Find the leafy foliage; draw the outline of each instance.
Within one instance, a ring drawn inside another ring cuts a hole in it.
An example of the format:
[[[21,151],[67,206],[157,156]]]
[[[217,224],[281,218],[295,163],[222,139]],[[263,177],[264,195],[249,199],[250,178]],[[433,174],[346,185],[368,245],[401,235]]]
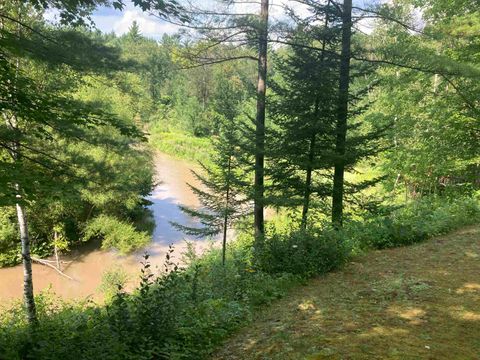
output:
[[[227,269],[219,264],[220,258],[214,253],[208,261],[203,260],[186,270],[179,270],[167,260],[166,265],[169,271],[166,275],[154,278],[146,255],[139,286],[133,294],[126,294],[121,289],[105,307],[88,302],[82,303],[66,303],[46,294],[37,296],[40,325],[32,331],[28,329],[24,321],[21,306],[7,313],[2,313],[0,332],[0,356],[12,359],[28,357],[39,359],[60,359],[75,351],[77,359],[92,359],[100,357],[108,359],[143,359],[147,358],[190,359],[204,358],[228,334],[249,318],[254,305],[271,301],[279,296],[294,283],[294,277],[285,275],[275,277],[248,272],[245,263],[238,263],[238,268],[232,261]],[[235,292],[231,292],[232,286],[226,288],[218,287],[212,280],[218,281],[220,268],[235,280]]]
[[[151,240],[149,234],[145,232],[138,232],[132,224],[120,221],[115,218],[105,215],[101,215],[88,222],[85,228],[83,239],[86,241],[98,237],[103,238],[102,247],[107,249],[112,248],[118,249],[121,253],[125,254],[131,252],[132,250],[146,246]]]
[[[336,230],[328,229],[321,231],[316,229],[307,231],[295,231],[286,235],[276,234],[267,238],[258,259],[257,258],[259,268],[268,273],[276,273],[285,272],[300,275],[307,278],[312,276],[324,274],[337,268],[343,264],[347,259],[350,253],[349,245]]]
[[[447,201],[441,198],[428,198],[414,202],[400,209],[385,217],[378,217],[368,220],[363,223],[353,223],[346,226],[344,230],[359,248],[371,247],[379,249],[400,246],[410,245],[424,240],[433,236],[446,233],[459,227],[476,223],[480,218],[480,211],[478,199],[466,197]]]
[[[82,228],[93,215],[104,214],[134,221],[138,213],[143,211],[142,197],[151,191],[153,172],[148,153],[138,145],[145,138],[133,120],[133,116],[119,107],[114,109],[110,99],[117,99],[122,95],[117,91],[101,92],[100,83],[108,80],[108,73],[126,68],[128,62],[120,59],[118,48],[106,43],[104,39],[86,30],[59,28],[47,25],[36,8],[25,4],[17,8],[8,1],[0,10],[5,24],[0,33],[0,65],[2,69],[0,77],[0,110],[3,120],[0,124],[1,189],[0,196],[1,214],[10,214],[13,205],[18,202],[25,206],[35,254],[47,256],[55,246],[64,250],[79,241]],[[2,255],[2,263],[11,265],[18,262],[18,245],[5,238],[5,248]],[[60,3],[49,3],[44,6],[60,6]],[[78,11],[74,3],[68,11]],[[22,23],[27,19],[31,20],[28,27]],[[62,239],[61,243],[54,243],[54,238]],[[95,58],[95,65],[89,60]]]

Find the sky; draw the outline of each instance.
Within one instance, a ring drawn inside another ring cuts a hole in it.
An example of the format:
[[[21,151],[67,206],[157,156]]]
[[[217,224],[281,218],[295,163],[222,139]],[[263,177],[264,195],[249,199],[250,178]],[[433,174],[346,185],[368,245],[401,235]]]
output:
[[[178,31],[179,27],[167,22],[154,17],[150,16],[134,6],[130,0],[125,0],[126,5],[123,11],[117,11],[112,8],[108,8],[102,7],[95,11],[93,15],[93,19],[99,29],[103,32],[114,32],[118,35],[122,35],[128,31],[133,21],[137,21],[141,32],[145,37],[160,38],[164,34],[172,34]],[[301,11],[301,6],[297,3],[293,1],[283,0],[270,0],[270,16],[277,17],[284,11],[279,5],[289,4],[289,6],[293,6],[297,11]],[[258,10],[258,4],[249,5],[246,4],[242,5],[237,5],[237,12],[251,12],[256,13]],[[214,1],[204,0],[198,0],[199,7],[207,7],[209,2],[214,5]]]
[[[134,21],[137,21],[141,32],[144,36],[154,38],[161,38],[163,34],[172,34],[178,31],[178,27],[169,23],[150,16],[134,6],[130,1],[126,1],[126,5],[123,11],[115,10],[112,8],[108,8],[102,7],[95,11],[92,18],[98,29],[107,33],[113,32],[118,35],[122,35],[127,32]]]
[[[148,15],[132,4],[131,0],[125,0],[126,5],[122,11],[116,10],[112,8],[102,7],[98,8],[93,14],[92,18],[98,29],[105,33],[109,33],[113,32],[118,35],[122,35],[127,33],[134,20],[138,23],[141,33],[145,36],[150,38],[159,39],[165,34],[172,34],[178,31],[179,27],[170,23]],[[283,16],[283,10],[282,6],[287,5],[293,8],[300,14],[305,13],[305,11],[300,4],[294,1],[284,0],[270,0],[270,17],[275,18]],[[242,5],[238,9],[239,12],[258,12],[258,4],[253,5]],[[55,13],[46,14],[47,20],[55,21]],[[199,6],[204,6],[211,0],[198,0]],[[356,3],[370,2],[375,0],[357,0]],[[366,23],[363,30],[368,32],[370,25]],[[357,4],[361,6],[366,4]]]

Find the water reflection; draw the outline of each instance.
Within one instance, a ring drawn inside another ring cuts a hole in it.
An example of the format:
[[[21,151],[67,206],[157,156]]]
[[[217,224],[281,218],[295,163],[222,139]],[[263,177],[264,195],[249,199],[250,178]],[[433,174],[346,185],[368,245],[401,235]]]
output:
[[[50,287],[57,294],[65,298],[83,298],[89,296],[97,300],[102,299],[98,289],[104,272],[115,267],[120,267],[130,275],[131,286],[137,282],[139,271],[139,264],[145,251],[151,255],[150,261],[154,267],[161,268],[169,245],[173,244],[175,248],[174,261],[180,261],[182,252],[186,249],[185,239],[194,242],[196,250],[201,251],[210,245],[208,241],[186,236],[171,226],[170,221],[176,222],[186,225],[195,225],[194,221],[178,209],[179,204],[196,207],[200,205],[198,200],[186,183],[198,185],[195,178],[191,173],[192,164],[175,159],[163,154],[157,154],[155,161],[157,180],[161,181],[149,198],[152,203],[149,207],[152,212],[156,225],[152,238],[152,244],[145,249],[140,250],[127,256],[123,256],[113,251],[107,251],[99,250],[99,244],[91,242],[75,250],[63,259],[71,263],[64,265],[62,270],[68,275],[74,279],[73,281],[61,276],[53,270],[38,264],[33,264],[34,289],[37,293]],[[22,283],[23,275],[21,265],[16,267],[0,269],[0,301],[5,302],[14,299],[20,299],[22,295]]]

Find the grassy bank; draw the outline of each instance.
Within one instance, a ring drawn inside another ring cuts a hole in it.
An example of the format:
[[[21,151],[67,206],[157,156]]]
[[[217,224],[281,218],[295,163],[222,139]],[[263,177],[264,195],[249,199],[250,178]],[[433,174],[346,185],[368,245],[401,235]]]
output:
[[[310,281],[306,286],[297,288],[285,298],[260,312],[252,323],[227,342],[214,358],[219,359],[388,359],[476,359],[480,351],[480,315],[478,305],[480,290],[478,275],[480,271],[480,226],[476,225],[413,246],[372,252],[356,258],[340,271]]]
[[[199,162],[208,163],[212,149],[210,140],[207,138],[201,138],[191,135],[179,132],[163,132],[153,128],[150,136],[149,141],[153,148],[161,152],[177,158],[193,162]]]
[[[228,248],[227,265],[222,267],[220,249],[214,249],[199,258],[189,253],[190,266],[179,270],[167,259],[168,275],[155,277],[148,264],[144,265],[142,278],[135,292],[129,295],[120,290],[105,306],[87,302],[66,303],[49,296],[37,296],[40,323],[33,331],[28,328],[21,305],[0,313],[0,359],[64,359],[74,352],[78,359],[200,359],[208,357],[224,340],[242,326],[251,323],[252,333],[246,330],[229,345],[234,351],[228,354],[233,358],[266,358],[297,359],[309,354],[318,360],[329,354],[341,354],[342,343],[349,343],[350,329],[358,339],[359,352],[386,351],[387,342],[377,349],[369,341],[364,347],[362,339],[402,336],[410,331],[392,320],[407,321],[398,314],[429,314],[430,293],[441,283],[438,295],[446,295],[442,276],[456,286],[451,291],[464,291],[468,298],[471,285],[476,292],[474,278],[461,278],[461,273],[478,274],[478,232],[472,240],[458,240],[449,251],[442,249],[450,242],[443,240],[381,252],[373,249],[413,244],[480,220],[480,207],[477,200],[468,198],[449,201],[445,199],[428,199],[408,206],[386,217],[376,218],[363,223],[348,223],[343,231],[335,231],[328,227],[304,232],[293,231],[283,234],[268,234],[264,247],[253,256],[251,236],[242,232]],[[450,315],[476,318],[469,299],[465,304],[451,302]],[[329,285],[322,285],[321,279],[313,280],[306,288],[301,286],[309,279],[336,270],[351,259],[352,254],[357,254],[343,272],[328,274]],[[422,338],[428,347],[435,335],[429,329]],[[282,301],[269,310],[268,305],[288,295],[288,302]],[[362,327],[362,316],[367,320],[372,312],[376,317]],[[468,323],[455,318],[455,329]],[[396,252],[406,255],[397,259],[388,255]],[[432,310],[439,312],[437,320],[442,316],[439,305]],[[226,358],[228,351],[219,353],[218,358]],[[401,354],[403,344],[399,343],[396,349]],[[443,270],[457,275],[442,275]],[[294,307],[289,301],[299,301]]]

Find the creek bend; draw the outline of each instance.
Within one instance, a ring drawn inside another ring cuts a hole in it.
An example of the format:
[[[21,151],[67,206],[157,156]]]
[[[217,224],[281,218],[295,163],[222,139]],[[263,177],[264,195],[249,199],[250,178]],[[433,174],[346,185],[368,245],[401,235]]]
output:
[[[154,268],[162,268],[166,253],[170,244],[174,245],[173,261],[177,262],[181,260],[181,254],[186,248],[186,240],[194,242],[196,250],[200,252],[209,245],[209,241],[187,236],[173,228],[168,221],[173,221],[184,224],[192,224],[196,222],[180,211],[178,204],[196,207],[200,204],[187,183],[199,185],[190,170],[195,166],[188,162],[176,159],[161,153],[156,153],[155,158],[156,179],[160,182],[156,187],[148,199],[152,202],[151,208],[156,225],[150,245],[131,254],[123,256],[114,251],[102,250],[94,243],[88,243],[63,256],[62,260],[69,263],[62,265],[62,271],[74,280],[67,279],[53,269],[37,263],[33,263],[33,274],[34,290],[36,294],[49,288],[56,294],[65,299],[81,299],[89,297],[99,302],[103,297],[99,288],[104,273],[120,267],[128,276],[128,289],[138,283],[143,255],[147,251],[150,255],[149,260],[154,271],[161,271]],[[4,304],[16,299],[22,299],[23,273],[23,268],[19,265],[14,267],[0,269],[0,302]]]

